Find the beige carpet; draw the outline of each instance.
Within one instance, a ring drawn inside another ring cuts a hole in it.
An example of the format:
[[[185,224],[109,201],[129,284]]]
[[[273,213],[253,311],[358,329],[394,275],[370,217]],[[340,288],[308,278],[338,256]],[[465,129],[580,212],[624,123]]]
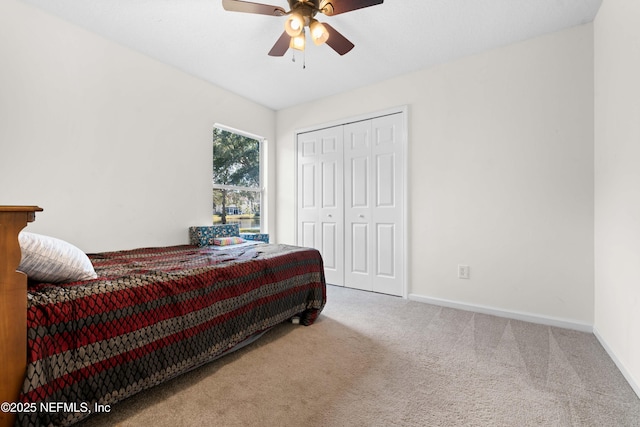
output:
[[[640,426],[640,401],[593,335],[589,334],[419,303],[382,295],[329,286],[327,306],[317,323],[309,327],[286,324],[278,326],[252,345],[169,382],[113,406],[110,413],[90,418],[85,426],[517,426]]]

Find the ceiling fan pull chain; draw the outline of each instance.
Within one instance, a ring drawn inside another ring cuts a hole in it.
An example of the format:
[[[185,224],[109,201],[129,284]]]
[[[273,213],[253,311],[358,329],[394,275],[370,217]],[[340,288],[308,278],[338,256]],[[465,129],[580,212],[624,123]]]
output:
[[[306,51],[303,51],[303,69],[306,69]]]

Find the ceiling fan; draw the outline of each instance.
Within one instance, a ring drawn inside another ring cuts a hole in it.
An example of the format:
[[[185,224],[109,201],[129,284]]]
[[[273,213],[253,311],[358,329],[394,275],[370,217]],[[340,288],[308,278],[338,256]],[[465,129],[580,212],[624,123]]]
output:
[[[327,23],[321,23],[314,18],[318,12],[331,16],[380,4],[385,0],[288,0],[290,9],[286,11],[281,7],[238,0],[222,0],[223,8],[228,11],[251,13],[275,16],[288,16],[285,25],[285,30],[269,52],[269,56],[283,56],[289,48],[304,51],[306,42],[305,27],[308,27],[311,38],[316,45],[327,44],[339,54],[343,55],[350,51],[355,45]]]

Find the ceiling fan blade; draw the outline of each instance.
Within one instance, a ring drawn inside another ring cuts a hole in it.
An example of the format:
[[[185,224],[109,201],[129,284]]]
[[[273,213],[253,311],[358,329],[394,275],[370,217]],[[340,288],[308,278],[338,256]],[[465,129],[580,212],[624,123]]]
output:
[[[280,37],[276,42],[268,54],[270,56],[282,56],[286,53],[289,48],[290,44],[290,36],[284,31]]]
[[[286,11],[281,7],[257,3],[255,3],[237,0],[222,0],[222,6],[227,11],[241,12],[259,14],[277,16],[281,16],[286,15]]]
[[[347,39],[340,33],[328,24],[323,22],[323,24],[329,33],[329,37],[326,42],[329,46],[335,50],[338,54],[343,55],[349,52],[355,45]]]
[[[330,16],[336,15],[347,12],[376,5],[382,4],[384,0],[322,0],[318,8],[323,14]]]

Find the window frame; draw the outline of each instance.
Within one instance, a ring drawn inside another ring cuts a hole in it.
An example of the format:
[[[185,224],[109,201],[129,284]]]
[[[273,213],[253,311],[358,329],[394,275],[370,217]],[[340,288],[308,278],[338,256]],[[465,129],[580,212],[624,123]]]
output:
[[[220,184],[215,183],[211,176],[212,190],[219,189],[237,191],[246,191],[259,193],[260,197],[260,233],[267,233],[267,208],[266,210],[267,190],[266,180],[267,174],[267,139],[261,136],[234,128],[218,123],[214,123],[212,131],[216,129],[232,133],[258,141],[259,145],[259,185],[257,189],[252,187],[236,186]],[[212,142],[212,159],[213,157],[213,140]]]

